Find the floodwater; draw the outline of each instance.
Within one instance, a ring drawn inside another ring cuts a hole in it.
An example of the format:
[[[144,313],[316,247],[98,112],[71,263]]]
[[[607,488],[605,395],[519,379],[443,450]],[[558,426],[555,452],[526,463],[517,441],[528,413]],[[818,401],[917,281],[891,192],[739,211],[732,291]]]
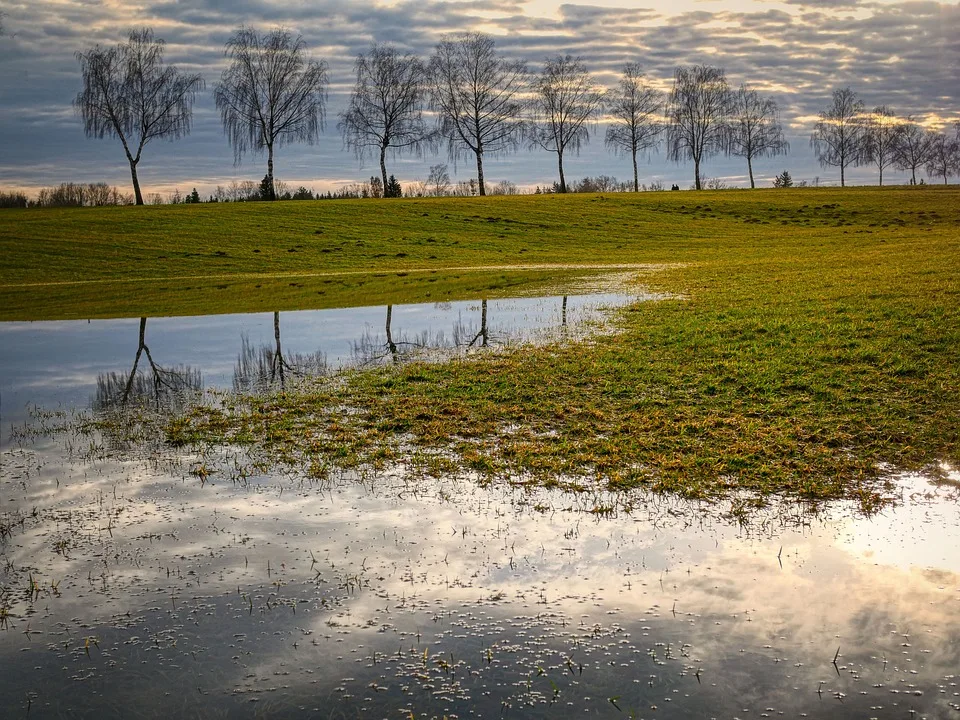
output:
[[[135,380],[130,394],[159,393],[166,396],[190,389],[225,388],[247,389],[327,372],[349,365],[367,365],[429,354],[461,352],[586,331],[603,319],[603,310],[654,296],[608,292],[582,295],[503,299],[236,315],[49,322],[0,322],[0,420],[7,425],[26,421],[31,405],[50,409],[109,404],[111,395],[123,395],[132,374]]]
[[[844,502],[813,509],[783,501],[745,518],[725,504],[710,505],[640,494],[624,497],[480,486],[467,479],[414,480],[398,472],[312,481],[292,470],[268,471],[236,447],[180,453],[149,443],[131,449],[76,429],[69,415],[114,405],[125,394],[160,400],[210,387],[259,388],[348,364],[401,361],[405,353],[467,352],[533,333],[578,332],[606,306],[631,301],[631,297],[568,297],[391,308],[379,308],[256,316],[0,325],[2,437],[0,457],[0,717],[539,718],[575,717],[700,718],[960,718],[960,541],[957,508],[960,473],[946,466],[924,475],[897,475],[901,502],[868,519]]]

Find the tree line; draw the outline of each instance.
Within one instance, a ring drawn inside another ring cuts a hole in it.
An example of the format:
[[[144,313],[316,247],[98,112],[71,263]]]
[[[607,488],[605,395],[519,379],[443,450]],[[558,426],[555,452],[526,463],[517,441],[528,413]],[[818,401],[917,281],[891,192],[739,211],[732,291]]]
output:
[[[609,123],[603,140],[608,149],[632,159],[632,190],[640,190],[637,157],[663,145],[672,161],[693,161],[695,189],[703,188],[702,163],[711,156],[723,154],[744,158],[754,188],[753,160],[788,153],[777,102],[745,84],[732,88],[723,69],[706,65],[676,67],[671,90],[665,93],[652,86],[637,63],[626,65],[616,89],[597,86],[581,58],[567,55],[547,59],[539,73],[532,73],[523,61],[509,59],[497,51],[493,37],[480,33],[465,33],[441,39],[428,61],[380,43],[356,57],[354,86],[346,109],[336,117],[343,144],[361,159],[372,156],[379,161],[381,193],[388,198],[400,188],[387,169],[387,158],[403,153],[425,154],[445,147],[451,160],[467,158],[476,163],[476,194],[487,195],[484,161],[528,146],[556,155],[559,192],[568,192],[563,159],[579,152],[600,119]],[[263,33],[243,26],[228,39],[224,51],[228,63],[213,91],[215,103],[237,163],[248,153],[266,153],[267,167],[259,198],[278,199],[274,168],[275,151],[294,142],[316,143],[326,122],[329,79],[327,63],[310,55],[302,38],[280,28]],[[190,132],[193,103],[206,84],[202,77],[163,63],[164,42],[147,29],[133,30],[125,43],[78,52],[83,87],[73,103],[89,137],[117,137],[129,162],[136,204],[144,203],[137,172],[145,146],[155,139],[177,139]],[[919,167],[944,180],[960,172],[960,122],[956,137],[923,129],[911,116],[899,117],[886,105],[869,112],[850,88],[833,92],[833,104],[821,113],[810,140],[821,166],[839,168],[842,186],[850,166],[874,165],[881,185],[885,168],[909,170],[914,184]]]

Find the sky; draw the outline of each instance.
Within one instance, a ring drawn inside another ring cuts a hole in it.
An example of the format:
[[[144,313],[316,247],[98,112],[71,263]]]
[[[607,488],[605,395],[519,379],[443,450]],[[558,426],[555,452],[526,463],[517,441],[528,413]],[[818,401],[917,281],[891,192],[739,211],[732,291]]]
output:
[[[808,140],[818,112],[828,107],[833,89],[851,86],[869,108],[885,104],[934,128],[960,120],[960,2],[815,0],[589,0],[578,4],[543,0],[369,0],[0,0],[5,33],[0,39],[0,188],[28,191],[65,182],[108,182],[130,192],[129,170],[119,140],[87,138],[71,103],[82,85],[76,52],[123,41],[131,28],[149,27],[166,42],[165,61],[205,77],[207,89],[195,100],[192,135],[176,142],[154,141],[146,146],[138,171],[145,193],[188,192],[196,186],[202,195],[233,180],[259,180],[265,174],[266,158],[247,155],[238,166],[223,133],[212,93],[224,67],[223,44],[241,23],[264,31],[280,26],[302,35],[312,56],[327,61],[331,80],[325,131],[316,144],[283,147],[276,156],[276,177],[292,185],[326,191],[370,177],[378,171],[375,160],[360,161],[344,147],[336,126],[354,82],[353,60],[377,41],[428,58],[441,36],[471,29],[491,34],[504,55],[525,60],[535,73],[547,58],[566,53],[581,57],[598,84],[613,88],[625,63],[639,62],[651,84],[669,91],[675,67],[685,64],[709,64],[724,68],[732,86],[748,83],[777,101],[791,154],[755,162],[758,186],[770,186],[773,177],[785,169],[798,181],[838,184],[838,170],[819,167]],[[487,181],[509,180],[522,187],[550,185],[558,178],[554,154],[526,150],[484,162]],[[603,174],[630,179],[629,159],[612,155],[603,145],[604,124],[598,122],[579,155],[564,159],[567,180]],[[423,157],[399,156],[388,161],[388,170],[404,183],[426,178],[432,164],[448,163],[454,180],[467,180],[476,171],[469,161],[452,162],[443,152]],[[662,150],[640,160],[640,181],[691,186],[693,164],[670,162]],[[747,185],[746,162],[740,158],[712,157],[703,166],[704,178],[718,178],[731,187]],[[848,172],[854,183],[876,182],[876,170],[865,167]],[[886,171],[885,182],[904,182],[906,174]]]

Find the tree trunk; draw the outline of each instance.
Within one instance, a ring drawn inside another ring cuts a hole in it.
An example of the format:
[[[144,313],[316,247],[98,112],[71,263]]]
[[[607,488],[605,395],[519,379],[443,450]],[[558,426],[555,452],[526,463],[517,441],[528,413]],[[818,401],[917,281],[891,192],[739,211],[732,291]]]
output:
[[[138,364],[145,347],[145,333],[147,318],[141,316],[140,323],[138,347],[132,369],[125,387],[121,402],[125,405],[127,402],[132,389],[138,368]]]
[[[567,193],[567,187],[565,181],[563,166],[563,157],[562,152],[558,152],[559,177],[560,181],[560,193]]]
[[[697,191],[702,189],[701,183],[700,170],[700,159],[696,157],[694,158],[695,166],[695,187]]]
[[[634,192],[639,192],[638,173],[637,161],[636,156],[636,151],[634,151],[632,156],[633,168]]]
[[[380,166],[384,192],[384,197],[387,197],[388,188],[389,188],[385,161],[385,157],[387,146],[385,145],[381,145],[380,152]]]
[[[276,348],[276,353],[275,360],[278,370],[281,384],[281,388],[285,388],[285,371],[281,345],[281,336],[279,318],[279,312],[274,312],[274,328]]]
[[[476,153],[477,162],[478,184],[478,191],[480,196],[486,196],[484,174],[483,169],[482,150],[478,150]]]
[[[845,175],[844,177],[845,164],[841,161],[840,165],[841,179],[841,187],[845,187]]]
[[[392,337],[392,305],[388,305],[386,317],[385,330],[388,349],[395,363],[399,362],[399,355],[398,348]]]
[[[883,170],[882,165],[879,169],[879,186],[883,187]]]
[[[487,300],[483,298],[482,302],[481,327],[482,340],[481,347],[487,347],[488,343],[487,313]]]
[[[142,195],[137,172],[137,161],[132,158],[129,157],[133,186],[134,186],[135,200],[136,205],[144,205],[144,201]]]
[[[269,197],[265,199],[272,201],[276,199],[276,193],[274,181],[274,151],[273,146],[271,143],[268,147],[268,168],[267,172],[269,188]]]
[[[916,168],[912,166],[911,171],[912,175],[911,176],[911,185],[916,185],[916,181],[915,172]]]
[[[755,189],[755,184],[753,172],[752,167],[752,160],[749,154],[747,158],[748,162],[748,169],[750,181],[750,185],[751,189]]]

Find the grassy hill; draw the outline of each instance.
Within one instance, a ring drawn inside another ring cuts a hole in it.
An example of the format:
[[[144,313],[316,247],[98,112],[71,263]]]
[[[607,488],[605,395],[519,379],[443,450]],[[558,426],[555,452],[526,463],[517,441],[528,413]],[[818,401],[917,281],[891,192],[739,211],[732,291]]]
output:
[[[568,265],[613,265],[643,263],[696,263],[709,272],[766,263],[778,268],[827,263],[843,265],[898,256],[902,252],[949,258],[960,223],[960,191],[954,188],[810,189],[586,195],[262,203],[0,211],[0,319],[39,319],[181,314],[325,307],[472,295],[571,275]],[[516,268],[533,266],[538,273],[517,275]],[[495,268],[482,277],[465,269]]]

